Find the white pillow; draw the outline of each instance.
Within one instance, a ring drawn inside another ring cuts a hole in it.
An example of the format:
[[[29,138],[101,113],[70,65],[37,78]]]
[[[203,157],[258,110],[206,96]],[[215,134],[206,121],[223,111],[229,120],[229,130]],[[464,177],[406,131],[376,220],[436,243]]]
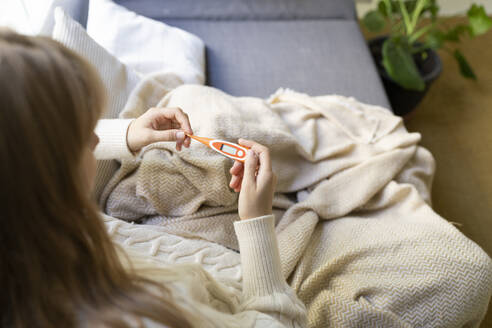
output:
[[[131,92],[139,82],[140,78],[135,71],[121,63],[120,61],[91,39],[82,26],[65,13],[60,7],[57,7],[54,14],[55,18],[55,24],[52,37],[66,46],[84,57],[97,69],[106,88],[108,101],[107,106],[103,115],[104,118],[117,118],[119,113],[123,108]],[[98,166],[96,178],[95,195],[98,200],[104,187],[118,168],[117,161],[98,161]]]
[[[117,58],[137,71],[145,74],[158,71],[176,73],[185,83],[198,84],[203,84],[205,80],[205,47],[203,41],[191,33],[139,15],[109,0],[90,0],[87,28],[87,32],[90,36]]]
[[[86,58],[98,71],[102,79],[107,90],[108,98],[108,106],[103,116],[105,118],[117,118],[119,113],[123,108],[131,92],[139,82],[140,76],[132,69],[123,64],[114,56],[109,53],[89,36],[82,26],[65,13],[61,7],[55,8],[55,24],[52,37],[74,51]]]
[[[52,20],[52,12],[54,0],[0,0],[0,26],[6,26],[20,33],[31,35],[43,34],[47,21]]]

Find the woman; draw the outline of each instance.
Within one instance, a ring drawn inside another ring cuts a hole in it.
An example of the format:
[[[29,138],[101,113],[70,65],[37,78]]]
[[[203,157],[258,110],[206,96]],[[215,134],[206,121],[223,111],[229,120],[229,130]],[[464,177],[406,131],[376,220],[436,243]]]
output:
[[[244,168],[236,163],[232,169],[231,187],[239,191],[239,213],[241,220],[235,224],[243,267],[243,294],[237,295],[214,281],[202,268],[195,265],[160,267],[133,254],[126,255],[116,249],[105,230],[96,206],[89,196],[95,170],[94,150],[99,140],[93,131],[104,106],[103,86],[94,69],[84,60],[52,39],[24,36],[8,31],[0,31],[0,133],[2,208],[0,236],[1,312],[0,322],[3,327],[126,327],[143,326],[178,327],[303,326],[306,319],[305,309],[282,277],[271,209],[275,177],[272,172],[268,149],[252,141],[240,140],[241,144],[251,147]],[[179,131],[192,132],[186,115],[177,109],[152,109],[131,124],[127,137],[129,149],[135,152],[150,142],[178,140],[177,149],[190,144]]]

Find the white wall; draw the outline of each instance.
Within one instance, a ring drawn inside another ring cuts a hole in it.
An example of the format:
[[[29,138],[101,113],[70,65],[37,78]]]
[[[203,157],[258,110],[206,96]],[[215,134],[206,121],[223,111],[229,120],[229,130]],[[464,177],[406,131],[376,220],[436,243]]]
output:
[[[486,10],[488,14],[492,15],[492,0],[438,0],[440,7],[440,15],[456,15],[465,14],[467,10],[473,2],[474,3],[484,5]],[[373,9],[378,1],[376,0],[356,0],[357,4],[357,10],[359,17],[362,17],[368,10]]]

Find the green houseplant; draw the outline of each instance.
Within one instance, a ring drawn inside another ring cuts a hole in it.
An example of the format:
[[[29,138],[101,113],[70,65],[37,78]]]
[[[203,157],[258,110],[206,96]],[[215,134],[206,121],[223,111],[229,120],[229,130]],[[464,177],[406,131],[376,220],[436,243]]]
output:
[[[397,114],[404,115],[415,107],[425,94],[433,80],[439,75],[441,68],[441,62],[435,50],[443,49],[456,59],[461,73],[465,78],[477,79],[475,72],[462,53],[456,46],[465,35],[472,38],[485,33],[492,27],[492,20],[487,15],[483,6],[472,4],[467,13],[467,23],[450,27],[446,25],[438,18],[439,8],[436,0],[379,0],[377,9],[367,12],[362,21],[363,25],[371,32],[379,32],[389,26],[389,35],[377,38],[369,41],[370,48],[377,65],[393,108]]]

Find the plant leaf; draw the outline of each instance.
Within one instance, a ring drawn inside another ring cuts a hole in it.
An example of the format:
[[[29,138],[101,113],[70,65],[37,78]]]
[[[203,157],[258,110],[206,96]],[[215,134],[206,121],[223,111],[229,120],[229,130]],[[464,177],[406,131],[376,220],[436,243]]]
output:
[[[412,13],[415,10],[418,0],[403,0],[403,4],[405,8],[408,13]],[[389,3],[391,7],[390,9],[392,9],[391,12],[394,13],[402,14],[400,6],[400,0],[388,0]]]
[[[396,5],[397,7],[397,0],[383,0],[383,3],[384,1],[389,14],[391,14],[397,12]]]
[[[411,44],[416,41],[421,37],[430,31],[435,28],[434,25],[435,24],[430,24],[426,26],[425,26],[420,29],[416,31],[409,37],[409,41]]]
[[[464,56],[458,49],[455,49],[454,54],[453,52],[454,57],[457,61],[460,69],[461,74],[465,77],[470,79],[477,80],[477,78],[473,70]]]
[[[492,26],[492,18],[488,17],[483,6],[479,6],[474,3],[470,8],[467,13],[469,20],[471,31],[471,35],[474,36],[480,35],[486,33]]]
[[[372,10],[367,13],[364,17],[362,21],[364,25],[369,31],[373,32],[377,32],[381,31],[384,27],[386,22],[382,14],[377,10]]]
[[[382,16],[387,17],[391,14],[391,8],[387,8],[387,7],[386,3],[382,0],[380,0],[378,4],[378,11],[380,12]]]
[[[404,3],[406,8],[409,14],[410,13],[414,11],[416,6],[417,6],[418,1],[421,1],[419,0],[405,0]]]
[[[460,42],[460,38],[463,34],[467,32],[471,33],[470,31],[470,27],[467,25],[460,24],[445,32],[443,36],[446,41],[456,42]]]
[[[439,11],[439,7],[436,2],[436,0],[430,0],[427,4],[423,10],[423,14],[425,12],[430,12],[431,18],[432,21],[434,22],[437,18],[438,13]]]
[[[414,28],[416,27],[421,15],[423,10],[428,3],[428,0],[418,0],[416,3],[414,8],[413,9],[412,15],[411,21]]]
[[[401,86],[406,89],[421,91],[425,89],[425,84],[418,70],[411,54],[411,49],[406,39],[400,38],[393,38],[385,41],[382,51],[383,55],[383,61],[382,63],[390,77],[394,79]]]
[[[437,49],[441,48],[445,40],[445,36],[444,35],[440,30],[434,29],[427,34],[426,39],[426,44],[429,48],[433,49]]]
[[[412,25],[409,13],[404,1],[402,0],[398,0],[400,11],[403,18],[403,21],[405,25],[406,31],[407,34],[411,34],[413,31],[414,26]]]

